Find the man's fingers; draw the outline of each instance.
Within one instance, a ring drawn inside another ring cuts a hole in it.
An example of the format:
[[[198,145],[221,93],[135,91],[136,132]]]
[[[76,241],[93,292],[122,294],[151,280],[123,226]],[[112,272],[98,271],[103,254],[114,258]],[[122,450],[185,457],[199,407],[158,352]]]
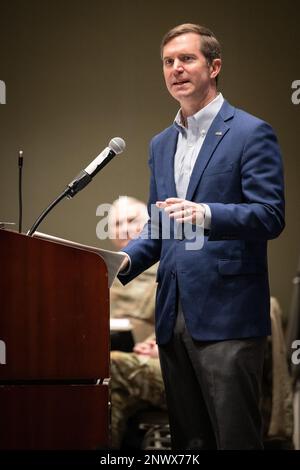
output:
[[[169,205],[169,204],[180,203],[185,202],[185,200],[180,198],[168,198],[164,201]]]
[[[184,211],[180,210],[178,211],[169,213],[169,217],[171,218],[175,218],[177,220],[180,218],[184,217]]]
[[[187,216],[192,215],[195,211],[196,213],[196,208],[189,205],[185,203],[180,203],[178,204],[174,204],[165,208],[165,212],[166,212],[170,215],[173,213],[180,212],[184,215],[182,216]]]
[[[174,204],[169,205],[165,208],[165,212],[170,213],[177,212],[175,211],[183,210],[184,208],[182,204],[183,203],[176,203]]]
[[[184,200],[179,198],[167,198],[166,200],[162,201],[156,201],[156,206],[159,208],[165,208],[170,206],[171,205],[178,203],[180,203],[184,202]]]
[[[174,212],[169,213],[169,217],[171,218],[175,218],[177,220],[181,219],[179,218],[186,219],[190,219],[193,215],[193,210],[191,209],[180,209]]]
[[[168,214],[170,218],[174,219],[178,222],[184,223],[185,222],[202,224],[203,222],[204,211],[201,204],[177,198],[169,198],[164,201],[157,201],[156,206],[162,209]]]
[[[164,201],[156,201],[156,207],[161,208],[165,208],[167,205],[168,204]]]

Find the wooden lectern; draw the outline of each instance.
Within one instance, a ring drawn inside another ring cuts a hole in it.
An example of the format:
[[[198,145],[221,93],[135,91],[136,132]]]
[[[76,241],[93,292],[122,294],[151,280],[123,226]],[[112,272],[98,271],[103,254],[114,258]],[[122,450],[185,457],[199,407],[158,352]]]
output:
[[[109,392],[108,388],[109,366],[109,296],[107,268],[103,259],[96,253],[0,229],[0,343],[1,347],[0,364],[0,449],[104,449],[109,447]]]

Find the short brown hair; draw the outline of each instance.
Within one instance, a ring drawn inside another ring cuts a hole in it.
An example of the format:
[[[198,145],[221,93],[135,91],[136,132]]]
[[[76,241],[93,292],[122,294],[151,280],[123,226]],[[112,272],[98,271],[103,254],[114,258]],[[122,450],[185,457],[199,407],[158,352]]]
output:
[[[174,38],[183,34],[190,33],[194,33],[198,34],[201,38],[201,42],[200,49],[209,64],[213,63],[213,60],[217,58],[221,58],[221,46],[214,33],[207,28],[196,24],[186,23],[177,26],[168,31],[163,38],[161,44],[161,57],[163,57],[163,49],[167,43],[171,41]]]

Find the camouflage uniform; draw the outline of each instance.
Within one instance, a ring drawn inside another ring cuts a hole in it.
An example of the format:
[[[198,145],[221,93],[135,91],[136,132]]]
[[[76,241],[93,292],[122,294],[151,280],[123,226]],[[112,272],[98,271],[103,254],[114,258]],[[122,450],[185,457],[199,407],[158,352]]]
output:
[[[119,448],[125,432],[128,418],[140,410],[146,408],[150,405],[166,408],[163,382],[160,369],[159,359],[137,354],[118,351],[111,351],[111,394],[112,412],[111,416],[112,444],[113,448]],[[155,305],[156,279],[157,265],[154,265],[124,287],[117,278],[110,291],[111,311],[111,318],[129,318],[133,326],[133,334],[135,343],[144,341],[152,334],[154,338]]]
[[[128,353],[117,351],[111,351],[111,396],[112,408],[111,421],[112,443],[112,448],[120,448],[125,433],[128,418],[137,412],[146,408],[150,405],[166,410],[164,387],[160,367],[159,359],[133,353]]]
[[[286,360],[286,352],[285,341],[282,326],[282,313],[279,305],[276,299],[271,296],[271,311],[270,311],[272,326],[272,336],[268,340],[265,356],[262,387],[262,410],[264,429],[263,429],[265,445],[275,440],[280,441],[282,446],[288,448],[292,446],[293,420],[292,384],[288,369],[288,364]]]
[[[155,306],[156,278],[157,264],[145,271],[125,286],[121,285],[120,281],[116,278],[110,291],[110,302],[111,318],[129,318],[133,326],[133,332],[134,342],[140,342],[145,340],[149,335],[153,333],[154,328]]]

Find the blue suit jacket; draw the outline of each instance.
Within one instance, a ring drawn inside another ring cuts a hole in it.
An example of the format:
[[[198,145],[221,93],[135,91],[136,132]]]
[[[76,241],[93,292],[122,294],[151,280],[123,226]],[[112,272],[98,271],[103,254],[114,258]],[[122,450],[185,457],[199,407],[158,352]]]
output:
[[[263,336],[270,334],[268,269],[267,264],[267,240],[277,237],[284,228],[284,199],[282,161],[276,137],[271,127],[261,120],[243,111],[233,107],[225,101],[209,130],[194,167],[185,199],[208,204],[212,213],[211,228],[205,235],[203,248],[187,250],[187,240],[174,237],[174,226],[171,226],[171,237],[163,237],[161,223],[164,217],[161,213],[157,233],[150,239],[151,218],[145,227],[143,235],[129,244],[125,250],[131,258],[131,268],[128,274],[118,276],[124,285],[151,265],[160,260],[157,278],[158,284],[156,310],[156,336],[159,344],[166,343],[171,337],[175,322],[178,290],[187,327],[193,338],[204,341]],[[149,207],[157,201],[176,196],[174,177],[174,158],[179,130],[173,125],[154,137],[150,145],[150,161],[151,175]],[[152,211],[152,220],[157,218],[157,214]]]

